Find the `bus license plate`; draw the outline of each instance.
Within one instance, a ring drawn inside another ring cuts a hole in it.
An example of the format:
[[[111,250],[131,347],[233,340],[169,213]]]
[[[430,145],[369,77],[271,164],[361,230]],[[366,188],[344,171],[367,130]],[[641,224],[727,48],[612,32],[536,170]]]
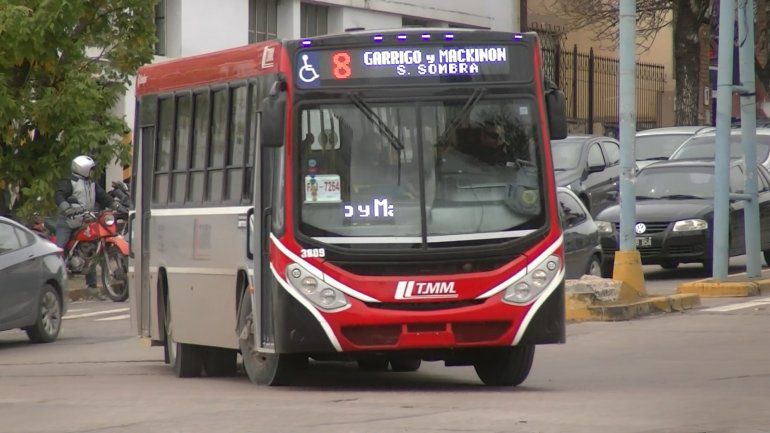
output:
[[[636,237],[636,246],[639,247],[648,247],[652,246],[652,241],[651,237],[647,236],[645,237]]]

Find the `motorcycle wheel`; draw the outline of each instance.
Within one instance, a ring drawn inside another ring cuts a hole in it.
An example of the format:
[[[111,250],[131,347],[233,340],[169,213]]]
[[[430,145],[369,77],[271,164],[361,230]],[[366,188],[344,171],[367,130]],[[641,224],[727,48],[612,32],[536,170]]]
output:
[[[115,302],[124,302],[128,297],[128,284],[126,271],[124,263],[124,258],[120,251],[113,245],[108,245],[101,261],[101,276],[104,289],[108,297]]]

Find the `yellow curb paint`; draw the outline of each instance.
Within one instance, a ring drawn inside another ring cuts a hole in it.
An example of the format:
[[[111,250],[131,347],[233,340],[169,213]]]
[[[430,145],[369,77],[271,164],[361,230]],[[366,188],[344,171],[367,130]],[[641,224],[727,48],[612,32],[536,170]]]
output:
[[[641,261],[640,254],[637,250],[631,251],[616,251],[614,260],[613,279],[622,281],[635,291],[639,296],[643,297],[647,295]]]
[[[719,282],[708,280],[700,280],[693,282],[679,284],[677,291],[680,294],[697,294],[702,297],[742,297],[755,296],[759,294],[760,286],[755,282],[751,281],[729,282]]]

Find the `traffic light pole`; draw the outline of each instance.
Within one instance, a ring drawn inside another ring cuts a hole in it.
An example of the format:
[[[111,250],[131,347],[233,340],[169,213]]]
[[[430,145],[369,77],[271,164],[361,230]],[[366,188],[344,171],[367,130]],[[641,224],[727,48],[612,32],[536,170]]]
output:
[[[745,199],[744,215],[745,227],[745,244],[747,256],[747,278],[758,278],[761,274],[761,260],[760,217],[758,201],[756,141],[756,94],[754,64],[755,60],[754,19],[754,0],[747,0],[740,3],[738,11],[739,35],[738,41],[739,45],[740,77],[741,85],[737,90],[740,96],[742,144],[745,156],[745,166],[746,176],[744,189]]]
[[[719,21],[718,74],[717,84],[716,133],[715,156],[714,209],[714,226],[712,232],[713,245],[712,250],[713,279],[717,281],[726,280],[728,269],[729,228],[729,214],[730,198],[729,183],[730,137],[733,83],[733,52],[735,9],[735,0],[720,0]]]

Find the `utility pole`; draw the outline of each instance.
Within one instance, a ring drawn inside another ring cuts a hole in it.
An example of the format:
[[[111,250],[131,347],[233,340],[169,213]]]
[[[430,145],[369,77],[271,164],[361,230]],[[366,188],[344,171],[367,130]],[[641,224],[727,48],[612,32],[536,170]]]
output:
[[[620,51],[619,70],[620,160],[621,165],[620,188],[620,206],[621,210],[620,227],[620,249],[615,256],[613,277],[628,284],[641,294],[646,293],[640,255],[636,248],[636,236],[634,231],[636,215],[635,181],[636,167],[634,154],[636,127],[636,98],[635,91],[636,73],[636,7],[635,0],[621,0],[619,14],[619,47]]]
[[[735,0],[720,0],[717,93],[715,163],[714,202],[713,251],[712,253],[713,279],[717,281],[726,280],[728,268],[729,229],[729,211],[730,201],[729,178],[730,145],[733,78],[733,52],[735,9]]]
[[[757,175],[756,136],[756,94],[754,66],[755,62],[754,15],[754,0],[746,0],[741,2],[738,10],[740,78],[741,84],[737,90],[740,96],[742,145],[745,154],[746,176],[744,190],[745,197],[735,197],[745,200],[744,216],[745,226],[745,244],[747,256],[747,278],[757,278],[761,276],[760,239],[760,217],[758,199]]]

